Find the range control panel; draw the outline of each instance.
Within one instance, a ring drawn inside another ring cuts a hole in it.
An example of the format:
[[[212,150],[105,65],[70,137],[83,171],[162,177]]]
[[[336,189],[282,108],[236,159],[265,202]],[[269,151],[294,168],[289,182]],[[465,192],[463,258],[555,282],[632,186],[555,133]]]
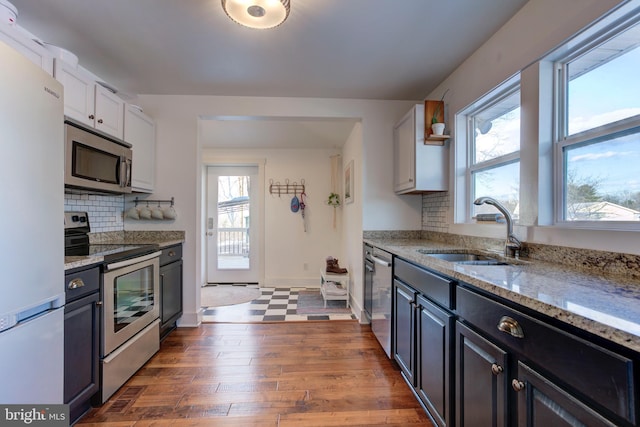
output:
[[[78,228],[89,228],[89,220],[87,212],[73,211],[65,211],[64,216],[64,226],[65,230],[69,229]]]

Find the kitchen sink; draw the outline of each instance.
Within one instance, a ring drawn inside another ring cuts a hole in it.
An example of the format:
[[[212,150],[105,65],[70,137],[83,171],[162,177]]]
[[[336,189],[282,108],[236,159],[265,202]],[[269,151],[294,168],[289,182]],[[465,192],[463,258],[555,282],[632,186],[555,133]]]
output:
[[[434,253],[419,249],[418,252],[422,253],[422,254],[446,261],[459,264],[478,265],[509,265],[506,262],[490,257],[483,255],[471,253],[446,252]]]

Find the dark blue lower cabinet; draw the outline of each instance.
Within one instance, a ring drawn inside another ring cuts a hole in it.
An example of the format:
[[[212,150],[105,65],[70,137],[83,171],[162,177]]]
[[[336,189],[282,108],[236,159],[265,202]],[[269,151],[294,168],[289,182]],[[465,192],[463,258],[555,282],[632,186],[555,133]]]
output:
[[[393,351],[394,359],[400,367],[408,383],[415,387],[415,310],[416,304],[415,299],[416,295],[415,290],[394,279],[394,305],[393,334],[394,339]]]
[[[530,367],[519,361],[517,375],[512,381],[512,388],[517,393],[518,427],[571,427],[580,426],[597,427],[613,427],[617,425],[607,420],[583,403],[576,399]]]
[[[456,426],[474,427],[478,426],[495,427],[506,427],[512,425],[509,421],[509,409],[508,368],[509,356],[507,352],[473,331],[461,323],[456,321],[456,380],[455,384]]]
[[[418,313],[416,335],[418,339],[417,348],[417,370],[416,387],[418,395],[427,408],[436,424],[440,427],[451,426],[453,419],[453,387],[450,387],[450,382],[453,378],[451,358],[452,351],[454,324],[454,315],[419,295],[417,299]]]

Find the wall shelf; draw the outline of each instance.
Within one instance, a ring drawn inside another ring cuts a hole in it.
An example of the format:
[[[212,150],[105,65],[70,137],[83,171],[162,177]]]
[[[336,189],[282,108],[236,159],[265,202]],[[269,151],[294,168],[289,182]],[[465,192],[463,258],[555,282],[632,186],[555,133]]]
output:
[[[430,145],[443,146],[446,140],[450,139],[450,135],[437,135],[431,134],[433,135],[426,136],[424,139],[424,145]]]

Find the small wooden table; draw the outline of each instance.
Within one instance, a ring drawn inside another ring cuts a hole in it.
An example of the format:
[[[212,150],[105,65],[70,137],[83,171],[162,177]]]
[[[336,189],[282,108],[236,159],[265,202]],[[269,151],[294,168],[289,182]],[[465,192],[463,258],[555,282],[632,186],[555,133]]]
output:
[[[346,307],[349,308],[350,282],[348,273],[340,274],[329,273],[324,269],[320,269],[321,281],[321,292],[324,302],[324,306],[326,309],[326,301],[331,300],[346,301]],[[333,295],[327,294],[327,286],[326,282],[333,282],[340,283],[346,290],[346,295]]]

